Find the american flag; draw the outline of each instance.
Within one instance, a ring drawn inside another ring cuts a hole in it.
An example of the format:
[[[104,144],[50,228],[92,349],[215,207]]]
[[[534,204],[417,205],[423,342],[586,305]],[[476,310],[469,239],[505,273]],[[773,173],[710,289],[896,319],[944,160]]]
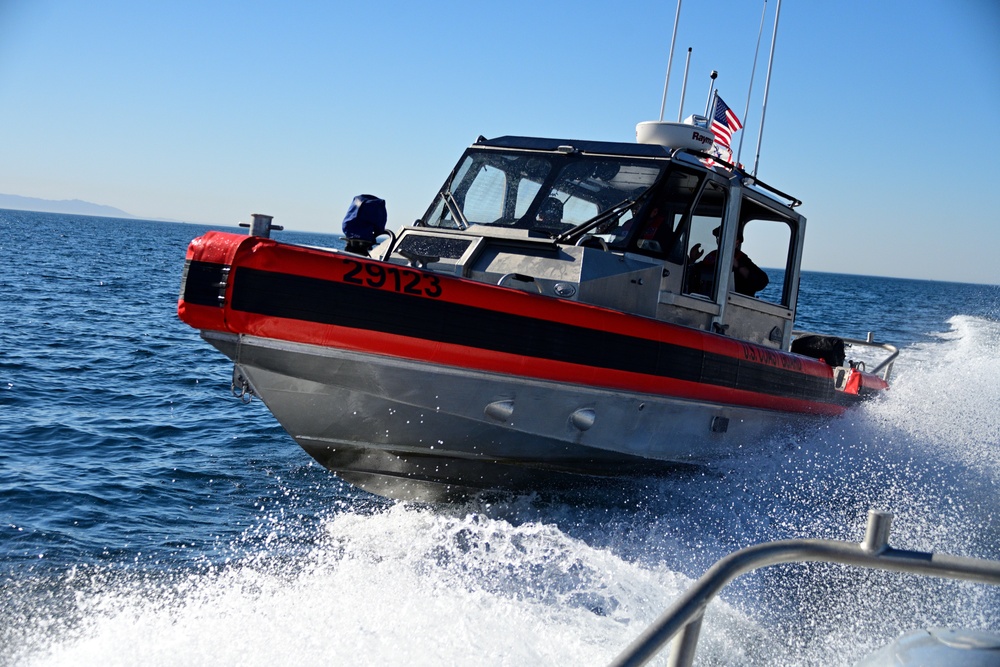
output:
[[[713,133],[715,138],[715,143],[724,148],[731,153],[731,142],[732,134],[742,128],[742,124],[736,115],[726,104],[720,96],[716,95],[711,127]]]
[[[731,149],[715,143],[705,151],[711,156],[722,160],[731,163],[733,162],[733,154]],[[708,167],[713,167],[717,164],[714,159],[710,158],[700,160]]]

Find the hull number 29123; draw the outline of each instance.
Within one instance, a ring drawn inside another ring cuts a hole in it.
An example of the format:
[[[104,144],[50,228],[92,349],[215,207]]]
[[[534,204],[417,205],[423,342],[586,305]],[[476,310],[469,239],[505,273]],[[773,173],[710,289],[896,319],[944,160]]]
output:
[[[345,264],[349,267],[343,277],[343,281],[350,284],[367,286],[378,289],[387,289],[406,294],[436,298],[441,297],[442,289],[439,276],[431,274],[425,274],[391,265],[387,265],[379,263],[364,263],[352,260],[344,260]]]

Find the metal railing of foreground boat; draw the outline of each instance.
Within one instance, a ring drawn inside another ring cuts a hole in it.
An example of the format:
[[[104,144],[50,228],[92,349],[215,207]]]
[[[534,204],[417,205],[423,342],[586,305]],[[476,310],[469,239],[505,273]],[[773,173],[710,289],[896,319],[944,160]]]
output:
[[[752,546],[730,554],[719,561],[704,575],[667,611],[611,663],[612,667],[639,666],[653,658],[667,642],[677,636],[668,663],[672,667],[690,667],[693,663],[705,608],[726,585],[742,574],[771,565],[786,563],[824,562],[1000,585],[1000,562],[940,554],[895,549],[887,546],[892,514],[870,510],[864,541],[859,544],[830,540],[808,539],[778,541]]]
[[[883,380],[888,381],[890,377],[894,362],[899,354],[899,349],[890,344],[875,342],[873,333],[868,332],[866,339],[860,339],[839,337],[847,344],[856,345],[871,348],[876,348],[881,349],[889,353],[888,357],[882,361],[873,369],[870,372],[874,374],[881,374]],[[799,330],[793,330],[792,335],[796,338],[808,335],[824,335],[813,332]]]

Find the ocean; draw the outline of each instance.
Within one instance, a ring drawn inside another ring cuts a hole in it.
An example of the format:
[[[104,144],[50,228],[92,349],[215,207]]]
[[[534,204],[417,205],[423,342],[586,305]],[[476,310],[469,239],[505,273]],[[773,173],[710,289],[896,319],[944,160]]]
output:
[[[861,541],[869,508],[893,512],[892,547],[1000,560],[1000,287],[806,272],[802,277],[799,327],[862,339],[868,331],[901,349],[889,394],[838,417],[790,429],[701,468],[661,479],[637,479],[593,494],[537,494],[442,507],[392,502],[350,487],[311,461],[257,400],[245,405],[230,393],[231,364],[175,316],[186,245],[207,226],[0,210],[0,601],[0,665],[599,665],[608,663],[719,557],[737,549],[768,540],[808,537]],[[938,625],[1000,631],[1000,592],[996,587],[821,565],[787,565],[740,577],[708,608],[697,665],[849,665],[907,630]],[[334,236],[279,231],[276,238],[302,244],[333,245]]]

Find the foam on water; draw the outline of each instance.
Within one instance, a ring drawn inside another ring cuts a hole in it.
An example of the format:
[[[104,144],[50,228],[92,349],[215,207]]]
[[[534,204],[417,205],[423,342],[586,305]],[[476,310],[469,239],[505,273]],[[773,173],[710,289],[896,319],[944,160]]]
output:
[[[1000,470],[1000,412],[997,408],[1000,395],[1000,323],[970,316],[955,316],[949,322],[953,328],[949,333],[941,335],[941,344],[920,344],[907,351],[909,372],[902,374],[892,388],[893,402],[873,407],[869,412],[874,415],[884,413],[886,419],[916,442],[929,444],[939,455],[956,460],[996,480]]]
[[[267,546],[226,566],[158,579],[149,574],[101,571],[71,573],[58,587],[77,591],[55,615],[77,619],[69,628],[43,627],[43,633],[26,633],[22,662],[41,665],[226,664],[325,664],[332,662],[391,665],[487,664],[599,664],[607,660],[691,582],[662,564],[651,567],[623,559],[607,549],[593,548],[552,525],[530,521],[518,525],[479,513],[445,512],[397,505],[368,514],[350,512],[329,518],[306,545],[272,532]],[[746,624],[745,636],[754,636],[753,626],[722,603],[708,617],[728,628]],[[709,635],[704,646],[718,651],[719,638]]]
[[[1000,467],[999,323],[978,318],[956,317],[940,340],[907,348],[889,396],[836,420],[789,431],[701,471],[666,479],[652,479],[586,499],[529,497],[438,509],[391,503],[334,503],[310,522],[294,521],[278,506],[216,557],[182,567],[156,568],[142,562],[76,568],[66,574],[26,576],[6,584],[4,661],[29,665],[329,664],[432,665],[603,664],[625,647],[716,559],[735,549],[773,539],[810,536],[860,541],[867,508],[893,511],[893,547],[1000,558],[997,485]],[[938,624],[1000,631],[1000,595],[983,586],[815,565],[775,567],[741,578],[710,607],[702,633],[698,664],[849,664],[908,629]]]

